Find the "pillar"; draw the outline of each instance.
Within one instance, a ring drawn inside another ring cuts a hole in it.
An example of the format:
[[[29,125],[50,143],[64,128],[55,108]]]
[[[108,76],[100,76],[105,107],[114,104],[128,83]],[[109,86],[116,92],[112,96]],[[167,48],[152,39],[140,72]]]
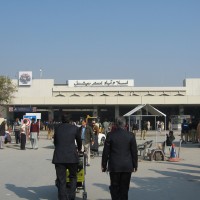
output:
[[[97,106],[94,106],[93,111],[93,117],[98,117],[98,110]]]
[[[119,116],[119,106],[117,104],[115,107],[115,120],[116,118],[117,117]]]
[[[184,109],[183,105],[180,105],[179,108],[179,115],[184,115]]]
[[[48,112],[48,121],[53,121],[54,119],[54,113],[53,109],[49,109]]]

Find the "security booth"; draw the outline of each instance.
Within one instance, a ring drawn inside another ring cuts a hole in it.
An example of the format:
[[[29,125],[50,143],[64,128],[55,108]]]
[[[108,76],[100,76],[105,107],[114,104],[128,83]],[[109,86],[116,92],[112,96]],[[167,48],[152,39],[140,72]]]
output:
[[[155,122],[155,126],[156,128],[157,126],[157,120],[156,122],[157,117],[164,117],[164,137],[164,142],[166,139],[166,134],[167,136],[166,129],[166,115],[154,107],[149,104],[141,104],[143,105],[139,105],[127,113],[122,116],[127,117],[128,117],[129,129],[130,132],[131,130],[131,118],[136,117],[134,118],[140,119],[139,121],[139,125],[141,128],[141,123],[142,117],[153,117]],[[147,155],[149,158],[149,160],[153,160],[154,158],[156,161],[156,156],[160,158],[162,159],[160,160],[164,160],[164,154],[166,148],[166,144],[165,142],[164,153],[163,150],[162,149],[158,149],[158,141],[157,137],[158,133],[158,130],[155,128],[155,143],[154,148],[152,147],[147,154]],[[149,149],[145,149],[145,146],[143,151],[147,151]],[[145,157],[145,154],[143,154],[143,157]]]

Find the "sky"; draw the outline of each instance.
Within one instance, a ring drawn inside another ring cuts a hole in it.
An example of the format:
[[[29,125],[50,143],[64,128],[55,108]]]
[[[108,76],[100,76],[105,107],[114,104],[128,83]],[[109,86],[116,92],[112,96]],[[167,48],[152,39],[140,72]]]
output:
[[[200,78],[200,0],[0,0],[0,75],[8,76],[11,78],[18,78],[18,71],[32,71],[35,79],[40,78],[40,69],[42,69],[42,78],[47,79],[54,79],[56,83],[66,83],[67,80],[110,79],[134,79],[135,86],[147,87],[150,86],[182,86],[184,78]]]

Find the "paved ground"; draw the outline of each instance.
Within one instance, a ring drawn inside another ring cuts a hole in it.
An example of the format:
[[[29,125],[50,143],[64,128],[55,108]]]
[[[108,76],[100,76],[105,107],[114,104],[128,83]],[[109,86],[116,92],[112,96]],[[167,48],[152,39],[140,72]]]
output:
[[[0,150],[0,200],[16,200],[20,199],[33,200],[57,200],[57,190],[54,184],[55,174],[54,165],[51,163],[53,151],[53,143],[44,137],[39,140],[40,146],[38,150],[33,150],[28,148],[25,151],[19,150],[19,146],[14,144],[7,145],[3,150]],[[180,155],[181,159],[181,162],[156,161],[140,160],[139,165],[138,172],[133,174],[132,176],[129,194],[129,200],[150,200],[154,199],[161,200],[173,200],[182,199],[180,200],[196,199],[200,198],[200,151],[199,144],[186,144],[181,149]],[[101,157],[96,157],[91,160],[91,166],[87,167],[86,184],[86,188],[89,200],[107,200],[111,198],[108,190],[109,180],[109,175],[101,172],[100,167]],[[154,132],[151,132],[147,138],[147,140],[152,139],[155,141],[159,142],[164,140],[164,135],[156,137]],[[77,200],[82,199],[82,191],[77,194]],[[176,138],[177,144],[180,137],[176,134]],[[137,137],[138,144],[143,142]]]

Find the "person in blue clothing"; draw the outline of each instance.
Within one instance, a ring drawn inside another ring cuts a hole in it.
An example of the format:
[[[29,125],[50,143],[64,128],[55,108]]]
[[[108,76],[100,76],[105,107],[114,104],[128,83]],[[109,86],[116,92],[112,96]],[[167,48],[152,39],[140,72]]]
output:
[[[188,142],[189,127],[189,125],[187,121],[185,120],[187,119],[184,119],[182,124],[181,125],[181,139],[183,144],[187,144],[185,143]]]

